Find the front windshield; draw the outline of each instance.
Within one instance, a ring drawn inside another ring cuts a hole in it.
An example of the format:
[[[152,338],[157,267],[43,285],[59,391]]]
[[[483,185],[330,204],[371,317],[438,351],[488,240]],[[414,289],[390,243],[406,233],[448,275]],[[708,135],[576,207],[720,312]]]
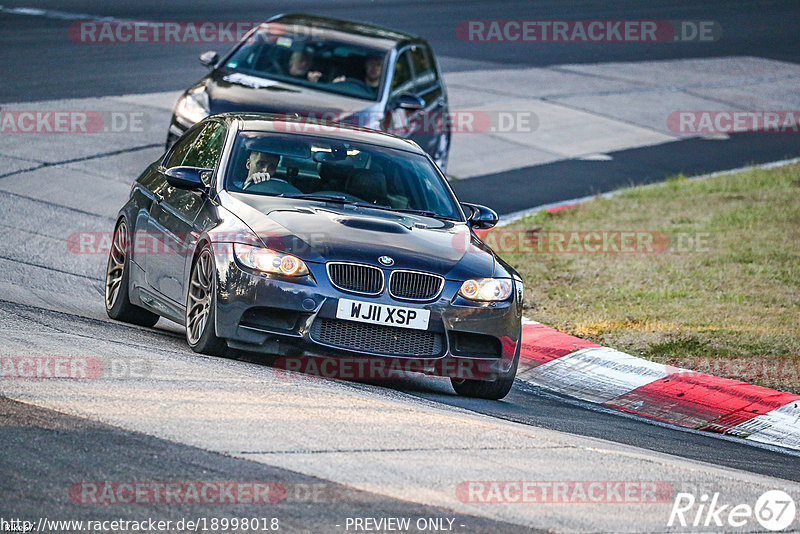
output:
[[[378,99],[386,53],[360,44],[320,39],[309,32],[296,33],[283,26],[277,31],[264,24],[226,60],[224,69],[249,76],[263,77],[357,98],[374,101]],[[236,83],[238,78],[234,76],[229,81]]]
[[[245,131],[239,133],[235,142],[226,173],[225,188],[229,191],[258,195],[315,198],[347,204],[356,204],[372,208],[412,213],[461,221],[461,214],[456,201],[440,174],[425,156],[401,150],[392,149],[364,143],[334,140],[317,136]]]

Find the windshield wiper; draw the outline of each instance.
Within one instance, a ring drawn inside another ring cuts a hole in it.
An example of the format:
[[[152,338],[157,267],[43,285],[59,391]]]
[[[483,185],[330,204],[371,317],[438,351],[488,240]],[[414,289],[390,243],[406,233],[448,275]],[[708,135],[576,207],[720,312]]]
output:
[[[297,199],[326,201],[352,205],[360,207],[389,211],[419,215],[438,219],[453,220],[453,219],[440,215],[430,210],[418,209],[394,208],[393,207],[379,204],[373,204],[348,200],[345,196],[335,195],[294,194],[280,194],[279,197]]]
[[[387,206],[377,205],[370,205],[370,207],[374,207],[385,210],[389,211],[412,214],[424,216],[437,219],[452,220],[452,219],[438,214],[432,211],[428,210],[421,209],[399,208],[395,208]]]
[[[281,194],[280,197],[286,198],[310,200],[316,200],[321,201],[334,202],[344,204],[354,204],[354,202],[350,200],[343,196],[335,195],[325,195],[303,194]]]
[[[434,218],[440,218],[441,216],[430,210],[418,209],[394,208],[390,210],[405,213],[416,214]]]

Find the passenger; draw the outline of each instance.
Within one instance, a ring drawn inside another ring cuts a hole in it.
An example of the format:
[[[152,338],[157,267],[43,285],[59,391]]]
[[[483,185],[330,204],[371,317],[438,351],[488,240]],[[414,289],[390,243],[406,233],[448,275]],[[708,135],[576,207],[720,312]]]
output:
[[[308,52],[299,50],[292,53],[289,60],[288,71],[289,75],[298,78],[305,78],[312,82],[318,82],[321,77],[322,73],[318,71],[311,71],[312,57]]]

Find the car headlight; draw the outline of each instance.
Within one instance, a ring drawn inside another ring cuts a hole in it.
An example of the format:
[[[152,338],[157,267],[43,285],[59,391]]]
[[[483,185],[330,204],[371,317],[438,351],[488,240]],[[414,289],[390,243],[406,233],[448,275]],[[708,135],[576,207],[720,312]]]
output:
[[[471,300],[486,301],[501,301],[505,300],[510,296],[512,289],[512,282],[510,279],[488,278],[483,278],[479,279],[471,279],[464,281],[458,293],[463,297]]]
[[[267,248],[236,243],[233,246],[236,258],[244,265],[252,269],[267,273],[298,277],[309,274],[309,270],[304,262],[295,256],[278,252]]]
[[[203,87],[199,87],[182,96],[177,102],[175,110],[175,114],[180,117],[193,124],[201,121],[210,114],[210,109],[208,96]]]

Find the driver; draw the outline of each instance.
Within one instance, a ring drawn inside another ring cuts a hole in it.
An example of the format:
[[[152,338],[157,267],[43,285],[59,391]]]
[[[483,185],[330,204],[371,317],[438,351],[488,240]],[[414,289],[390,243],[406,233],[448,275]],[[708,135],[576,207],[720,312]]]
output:
[[[248,174],[243,186],[243,190],[255,184],[270,180],[274,175],[280,160],[280,156],[275,154],[253,150],[246,161],[245,166],[248,170]]]
[[[365,70],[365,75],[363,82],[371,89],[377,93],[381,80],[381,71],[383,63],[383,56],[379,55],[370,55],[365,60],[364,66]],[[332,80],[335,83],[346,81],[346,75],[341,75]]]
[[[365,62],[365,83],[371,88],[377,91],[381,80],[381,71],[383,63],[383,57],[374,55],[367,58]]]

